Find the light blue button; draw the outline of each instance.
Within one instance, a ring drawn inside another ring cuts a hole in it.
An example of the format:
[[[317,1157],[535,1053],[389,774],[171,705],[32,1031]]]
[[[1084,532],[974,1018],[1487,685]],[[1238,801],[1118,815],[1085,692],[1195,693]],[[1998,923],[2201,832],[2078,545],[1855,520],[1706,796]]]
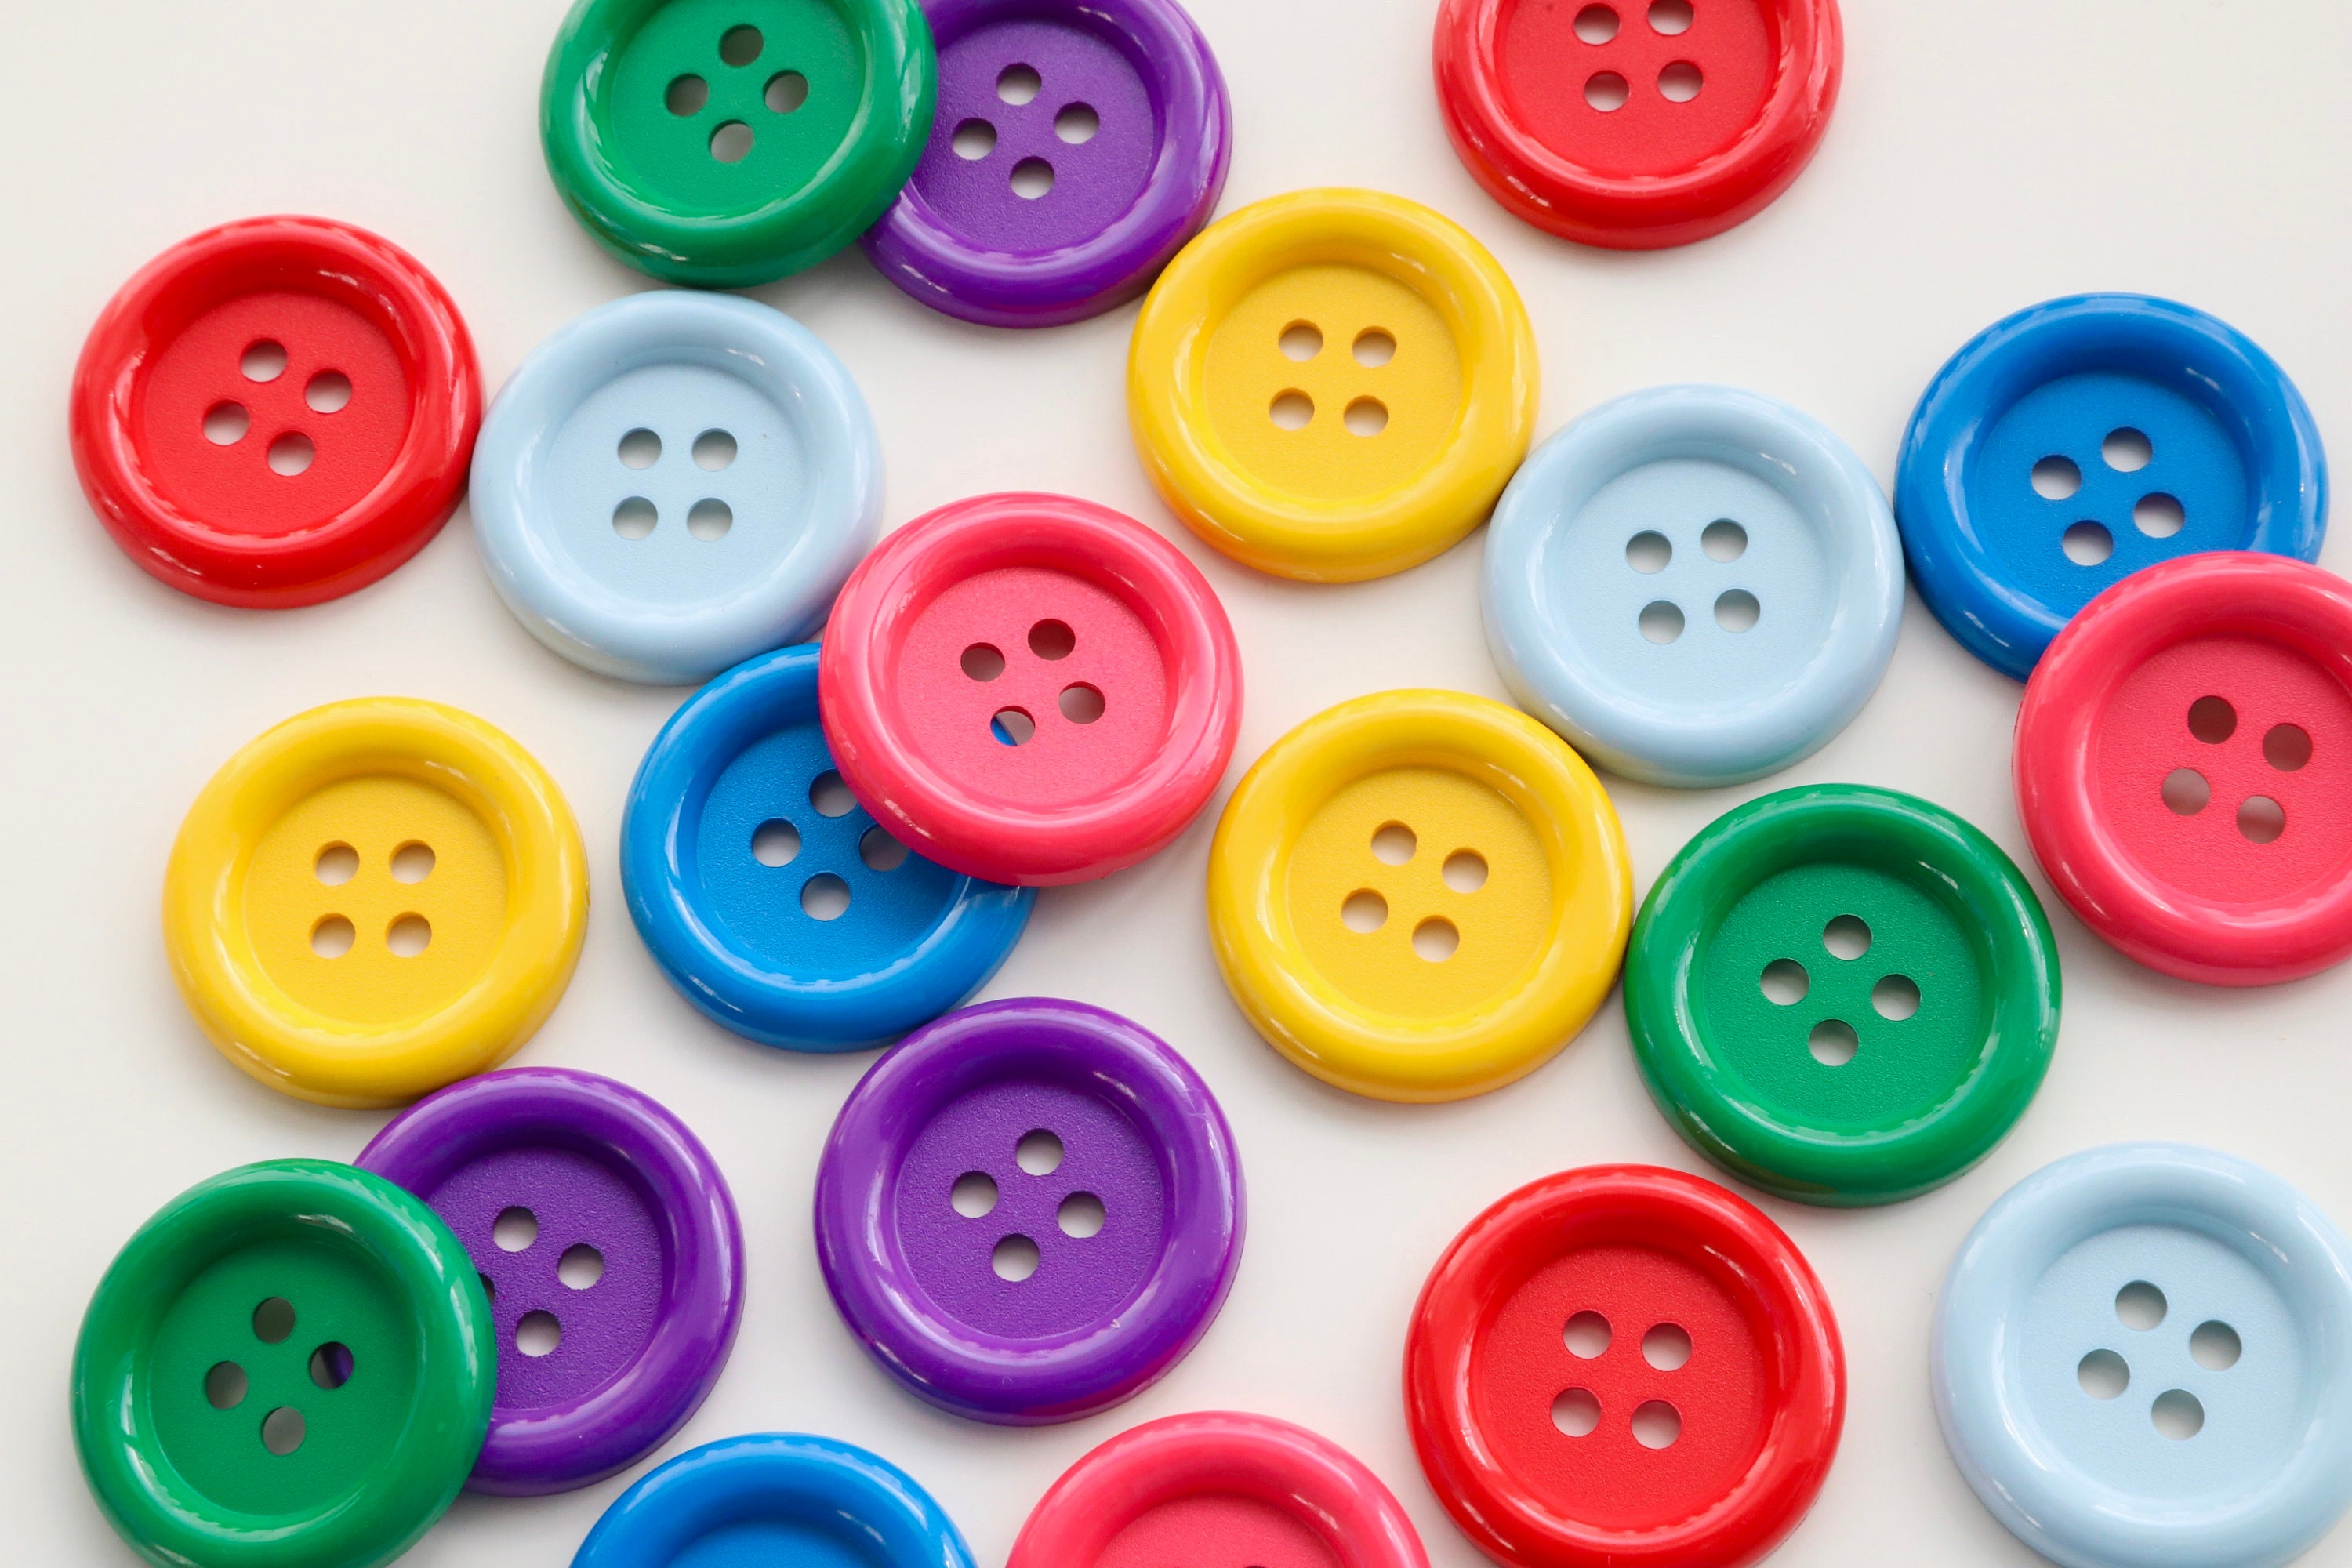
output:
[[[1486,542],[1484,611],[1489,648],[1514,698],[1599,764],[1630,778],[1687,788],[1727,784],[1771,773],[1817,751],[1851,721],[1881,679],[1900,625],[1904,581],[1900,546],[1883,492],[1854,454],[1824,426],[1793,407],[1747,391],[1706,385],[1671,385],[1637,392],[1596,407],[1541,445],[1520,468],[1494,513]]]
[[[1932,1359],[1935,1401],[1949,1450],[1981,1501],[2023,1542],[2068,1568],[2273,1568],[2308,1549],[2352,1503],[2352,1248],[2326,1216],[2275,1175],[2229,1155],[2182,1144],[2137,1143],[2099,1148],[2056,1162],[2018,1184],[1986,1213],[1954,1259],[1937,1309]]]
[[[722,1439],[688,1451],[658,1467],[624,1492],[603,1514],[572,1559],[572,1568],[973,1568],[973,1560],[959,1531],[923,1488],[900,1469],[865,1449],[820,1436],[771,1433]]]
[[[877,438],[865,401],[844,366],[813,334],[779,311],[738,297],[656,289],[593,309],[558,331],[513,374],[484,420],[470,474],[476,537],[499,592],[521,622],[551,648],[597,672],[654,684],[696,683],[751,656],[814,635],[845,577],[875,540],[880,513],[882,474]]]
[[[993,974],[1020,938],[1034,903],[1034,889],[1005,887],[954,872],[908,852],[849,796],[819,726],[817,646],[804,645],[757,657],[709,683],[673,715],[642,762],[625,812],[621,860],[625,896],[642,939],[680,993],[719,1025],[763,1043],[799,1050],[840,1051],[881,1045],[962,1004]]]

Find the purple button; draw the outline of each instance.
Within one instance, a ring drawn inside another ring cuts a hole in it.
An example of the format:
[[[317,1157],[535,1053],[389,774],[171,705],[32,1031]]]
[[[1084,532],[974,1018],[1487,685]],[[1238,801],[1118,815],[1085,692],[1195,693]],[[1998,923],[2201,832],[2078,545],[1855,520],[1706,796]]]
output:
[[[1141,293],[1164,264],[1210,217],[1230,163],[1231,114],[1222,76],[1201,32],[1173,0],[925,0],[940,58],[938,101],[930,139],[910,183],[863,242],[880,270],[911,296],[940,311],[985,325],[1055,325],[1098,314]]]
[[[1230,1131],[1213,1096],[1189,1065],[1160,1039],[1119,1016],[1073,1002],[1023,998],[963,1008],[917,1030],[875,1065],[840,1112],[821,1160],[814,1208],[818,1254],[839,1311],[873,1354],[916,1394],[958,1414],[1006,1425],[1045,1424],[1089,1415],[1141,1393],[1192,1348],[1216,1315],[1237,1268],[1244,1229],[1242,1180]]]
[[[497,1387],[488,1436],[467,1486],[481,1492],[528,1496],[579,1488],[618,1472],[666,1440],[697,1410],[726,1362],[740,1316],[742,1240],[730,1193],[707,1151],[684,1125],[653,1100],[616,1081],[581,1072],[535,1067],[492,1072],[443,1089],[392,1121],[355,1163],[425,1201],[464,1245],[488,1291],[499,1349]]]

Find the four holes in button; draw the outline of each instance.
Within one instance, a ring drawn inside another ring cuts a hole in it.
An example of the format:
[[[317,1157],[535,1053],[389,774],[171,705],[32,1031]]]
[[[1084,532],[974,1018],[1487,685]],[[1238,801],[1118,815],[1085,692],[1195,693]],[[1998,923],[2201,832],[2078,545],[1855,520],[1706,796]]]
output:
[[[2207,695],[2190,703],[2185,722],[2192,740],[2216,747],[2231,741],[2239,730],[2239,715],[2233,704],[2219,695]],[[2314,752],[2310,733],[2299,725],[2280,722],[2264,731],[2262,742],[2263,761],[2277,772],[2294,773],[2307,765]],[[2183,766],[2168,771],[2158,786],[2160,798],[2174,814],[2190,817],[2202,812],[2211,800],[2212,785],[2200,770]],[[2275,797],[2258,794],[2241,801],[2235,819],[2240,833],[2250,842],[2260,845],[2274,842],[2284,834],[2286,820],[2283,805]]]

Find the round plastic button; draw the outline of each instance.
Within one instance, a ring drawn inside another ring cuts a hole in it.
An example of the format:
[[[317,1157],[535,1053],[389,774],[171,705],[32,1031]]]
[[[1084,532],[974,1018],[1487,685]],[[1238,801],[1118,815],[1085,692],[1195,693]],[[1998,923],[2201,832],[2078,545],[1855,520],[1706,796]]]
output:
[[[730,1437],[691,1450],[662,1465],[629,1489],[604,1512],[572,1560],[572,1568],[730,1568],[736,1563],[792,1563],[796,1568],[973,1568],[973,1560],[960,1532],[919,1483],[871,1452],[820,1436],[775,1434]]]
[[[1192,821],[1221,781],[1235,741],[1241,712],[1241,665],[1230,626],[1212,587],[1177,549],[1130,518],[1089,502],[1047,494],[998,494],[951,504],[897,530],[863,563],[841,594],[824,637],[819,683],[824,734],[853,792],[893,833],[930,859],[971,876],[1025,886],[1063,885],[1103,877],[1157,853]]]
[[[289,719],[247,744],[206,784],[183,822],[165,875],[164,944],[183,996],[199,1024],[232,1062],[274,1089],[323,1104],[394,1105],[499,1064],[534,1032],[564,992],[578,956],[587,913],[586,862],[576,823],[552,780],[510,737],[458,710],[411,699],[376,698],[333,703]]]
[[[1614,808],[1582,760],[1538,723],[1498,703],[1461,693],[1411,689],[1353,700],[1305,722],[1266,751],[1231,797],[1211,851],[1206,898],[1212,933],[1227,987],[1261,1034],[1296,1065],[1345,1089],[1391,1100],[1445,1100],[1483,1093],[1534,1071],[1571,1040],[1602,1002],[1616,976],[1633,909],[1629,859]]]
[[[86,339],[71,388],[70,426],[75,464],[89,504],[127,555],[153,576],[200,599],[248,607],[289,607],[329,600],[375,582],[417,553],[450,516],[462,492],[483,402],[473,343],[453,301],[418,261],[385,240],[352,226],[312,217],[276,216],[234,222],[192,237],[151,261],[112,298]]]
[[[2028,684],[2017,727],[2014,768],[2019,810],[2035,855],[2056,891],[2094,931],[2136,961],[2182,978],[2221,984],[2261,984],[2306,976],[2352,956],[2352,584],[2321,569],[2278,557],[2228,552],[2151,566],[2102,595],[2056,640]]]
[[[1482,523],[1528,448],[1538,405],[1537,355],[1532,330],[1516,290],[1495,259],[1466,231],[1423,205],[1366,190],[1307,190],[1260,202],[1210,226],[1168,267],[1144,305],[1130,347],[1128,395],[1131,426],[1143,462],[1168,505],[1207,543],[1263,572],[1309,581],[1356,581],[1391,574],[1442,553]]]
[[[833,353],[792,319],[747,299],[651,290],[592,309],[542,342],[499,393],[475,458],[472,502],[477,538],[499,594],[530,631],[553,650],[598,673],[660,684],[696,684],[746,658],[811,636],[877,530],[883,485],[878,441],[864,397]]]
[[[150,1561],[224,1568],[365,1568],[397,1558],[449,1507],[480,1448],[493,1395],[489,1314],[461,1246],[424,1205],[378,1177],[320,1160],[280,1160],[235,1169],[190,1189],[147,1222],[119,1254],[91,1299],[75,1351],[71,1400],[75,1440],[90,1489],[118,1532]]]
[[[1526,1185],[1486,1210],[1451,1245],[1424,1286],[1409,1334],[1405,1363],[1408,1414],[1423,1470],[1461,1529],[1490,1556],[1514,1568],[1736,1568],[1762,1557],[1795,1527],[1816,1496],[1834,1456],[1843,1418],[1844,1371],[1841,1339],[1822,1287],[1791,1241],[1754,1206],[1703,1179],[1652,1166],[1595,1166],[1562,1173]]]
[[[554,39],[541,83],[541,141],[551,176],[565,202],[596,241],[628,264],[671,282],[726,289],[753,286],[814,265],[845,247],[887,209],[915,165],[932,124],[937,60],[919,0],[753,0],[720,8],[685,0],[578,0]]]
[[[1579,243],[1625,249],[1654,249],[1705,239],[1752,217],[1798,178],[1826,131],[1842,80],[1843,31],[1837,0],[1756,0],[1737,5],[1689,0],[1614,0],[1602,4],[1445,0],[1435,30],[1435,67],[1440,103],[1454,146],[1470,173],[1505,208],[1534,226]]]
[[[1206,1085],[1167,1044],[1123,1017],[1075,1002],[1024,998],[965,1008],[919,1030],[875,1065],[840,1112],[820,1161],[815,1201],[817,1252],[844,1321],[887,1371],[918,1395],[957,1414],[1004,1425],[1038,1425],[1088,1416],[1143,1392],[1189,1351],[1214,1320],[1238,1267],[1244,1222],[1241,1173],[1228,1124]]]
[[[850,1050],[887,1042],[963,1003],[996,971],[1024,931],[1035,892],[982,881],[912,856],[857,804],[835,770],[818,721],[818,647],[811,644],[752,658],[702,689],[666,724],[637,772],[622,832],[622,883],[639,932],[679,993],[721,1026],[767,1044],[804,1050]]]
[[[926,10],[939,50],[939,104],[928,146],[911,181],[863,243],[882,274],[916,300],[961,319],[1003,327],[1046,326],[1094,316],[1134,298],[1210,216],[1223,184],[1231,155],[1231,115],[1223,77],[1199,29],[1173,0],[934,0]]]
[[[493,1072],[444,1089],[393,1120],[367,1146],[355,1163],[424,1200],[461,1241],[488,1293],[497,1352],[497,1399],[470,1489],[530,1496],[587,1486],[635,1462],[674,1434],[701,1404],[728,1359],[741,1311],[742,1240],[731,1194],[707,1151],[681,1121],[648,1097],[610,1079],[539,1067]]]
[[[1587,413],[1533,453],[1496,509],[1486,550],[1483,608],[1490,649],[1514,697],[1604,767],[1643,782],[1694,788],[1739,783],[1787,767],[1827,744],[1855,715],[1878,684],[1894,649],[1905,597],[1901,544],[1877,481],[1843,442],[1801,411],[1750,392],[1681,384],[1627,395]]]
[[[1062,1476],[1034,1508],[1013,1547],[1007,1568],[1148,1568],[1162,1563],[1264,1563],[1286,1568],[1427,1568],[1428,1559],[1412,1522],[1387,1487],[1366,1467],[1327,1439],[1287,1423],[1259,1415],[1217,1412],[1174,1415],[1138,1426],[1094,1448]]]
[[[1986,1507],[2028,1546],[2068,1568],[2275,1568],[2312,1547],[2352,1503],[2351,1247],[2320,1210],[2273,1174],[2230,1155],[2177,1143],[2110,1145],[2066,1157],[2021,1182],[1986,1213],[1956,1256],[1937,1306],[1932,1357],[1937,1413],[1954,1460]]]
[[[1938,372],[1912,416],[1899,460],[1895,505],[1914,577],[1927,605],[1954,637],[1991,667],[2023,680],[2057,632],[2097,593],[2149,563],[2194,552],[2248,549],[2315,560],[2326,526],[2326,465],[2317,427],[2299,392],[2266,353],[2227,324],[2182,304],[2136,295],[2091,295],[2054,300],[2010,316],[1974,338]]]
[[[1883,1203],[1917,1194],[1966,1171],[2004,1137],[2038,1090],[2056,1041],[2061,990],[2056,948],[2038,900],[2015,865],[1984,835],[1951,813],[1914,796],[1855,785],[1816,785],[1769,795],[1721,816],[1684,847],[1653,888],[1634,928],[1625,970],[1624,1006],[1636,1059],[1657,1106],[1692,1146],[1735,1175],[1784,1197],[1830,1205]]]

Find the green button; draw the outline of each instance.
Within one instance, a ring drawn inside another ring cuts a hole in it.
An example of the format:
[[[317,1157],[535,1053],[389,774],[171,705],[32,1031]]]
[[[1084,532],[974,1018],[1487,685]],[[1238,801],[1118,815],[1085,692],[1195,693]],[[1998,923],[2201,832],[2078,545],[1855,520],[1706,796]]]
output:
[[[1629,947],[1623,997],[1634,1050],[1654,1100],[1691,1145],[1737,1176],[1785,1197],[1828,1205],[1875,1205],[1920,1194],[1966,1171],[2008,1132],[2039,1088],[2056,1040],[2061,987],[2054,944],[2041,904],[2011,860],[1982,833],[1951,813],[1911,795],[1858,786],[1824,784],[1767,795],[1720,817],[1684,848],[1647,896]]]
[[[931,36],[917,0],[580,0],[558,33],[542,81],[542,141],[551,176],[567,203],[598,240],[632,265],[675,283],[730,288],[759,284],[814,265],[840,249],[883,216],[912,173],[930,131],[938,73]]]
[[[375,1176],[330,1162],[288,1160],[247,1166],[197,1185],[149,1221],[117,1257],[89,1304],[76,1352],[71,1405],[77,1443],[92,1491],[120,1532],[151,1562],[236,1568],[358,1568],[394,1559],[445,1511],[469,1473],[488,1429],[496,1366],[488,1302],[463,1247],[425,1205]]]

